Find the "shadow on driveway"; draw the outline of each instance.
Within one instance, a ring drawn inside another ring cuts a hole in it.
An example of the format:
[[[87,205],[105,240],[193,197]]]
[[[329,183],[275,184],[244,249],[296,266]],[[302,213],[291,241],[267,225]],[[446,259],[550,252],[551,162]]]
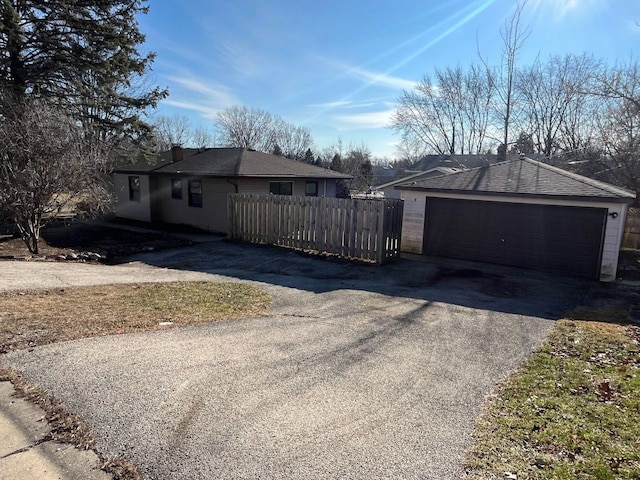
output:
[[[222,238],[190,247],[135,255],[126,259],[158,267],[215,274],[320,293],[342,290],[357,290],[404,298],[461,305],[467,307],[511,313],[556,320],[567,309],[578,303],[594,282],[522,269],[455,260],[404,254],[402,258],[384,265],[376,265],[330,257],[314,255],[278,247],[231,242]]]

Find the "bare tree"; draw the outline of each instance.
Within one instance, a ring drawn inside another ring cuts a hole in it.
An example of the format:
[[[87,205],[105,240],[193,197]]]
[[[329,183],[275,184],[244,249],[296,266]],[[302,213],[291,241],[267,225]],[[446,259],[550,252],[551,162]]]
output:
[[[600,137],[604,151],[604,156],[600,158],[608,167],[608,173],[614,178],[615,182],[632,190],[636,193],[636,206],[640,206],[640,64],[637,60],[633,60],[628,63],[617,65],[611,68],[604,68],[599,71],[596,77],[595,96],[606,100],[606,112],[600,124]]]
[[[250,148],[264,152],[271,152],[277,143],[274,137],[274,117],[267,111],[255,108],[250,108],[243,106],[232,106],[225,109],[217,114],[217,130],[221,144],[227,147],[235,147]]]
[[[489,123],[489,114],[495,89],[495,83],[490,69],[473,65],[464,72],[461,67],[441,69],[436,69],[434,79],[427,75],[412,92],[405,92],[400,99],[393,118],[393,128],[402,135],[402,143],[407,149],[416,150],[422,145],[424,149],[440,154],[477,154],[486,149],[487,130]]]
[[[213,143],[213,135],[210,129],[202,126],[199,126],[192,130],[191,143],[194,147],[199,149],[203,149],[214,146]]]
[[[160,151],[165,151],[170,150],[172,146],[177,145],[185,146],[192,140],[193,132],[189,118],[183,115],[174,115],[170,117],[166,116],[158,116],[155,120],[153,127],[156,142]]]
[[[373,184],[373,174],[371,157],[371,153],[367,146],[363,144],[359,145],[351,144],[348,148],[346,154],[341,159],[342,172],[352,175],[353,179],[349,181],[349,186],[350,190],[363,191],[369,186]]]
[[[561,126],[560,141],[563,152],[569,161],[582,161],[581,157],[586,155],[591,159],[595,151],[599,149],[598,133],[602,115],[605,113],[606,103],[599,97],[585,93],[582,89],[578,87],[578,91],[566,112],[564,121]],[[593,76],[587,85],[592,85]]]
[[[300,161],[304,160],[306,151],[312,147],[313,143],[310,130],[305,127],[300,127],[286,122],[277,116],[274,125],[274,131],[273,135],[276,141],[276,145],[280,147],[282,154],[288,158]]]
[[[396,155],[397,161],[402,163],[403,165],[408,166],[418,161],[430,152],[426,149],[426,145],[421,142],[414,139],[411,141],[399,142],[396,148],[397,152]]]
[[[307,150],[312,147],[313,143],[310,131],[305,127],[296,126],[285,121],[279,116],[271,114],[264,110],[242,106],[231,106],[217,114],[217,130],[221,144],[228,147],[238,147],[249,148],[268,153],[274,152],[277,146],[284,156],[292,159],[303,160]]]
[[[609,68],[601,68],[596,74],[596,84],[591,93],[598,96],[610,99],[626,101],[634,105],[636,109],[640,110],[640,62],[636,59],[632,59],[627,63],[621,63]]]
[[[42,100],[26,100],[5,111],[5,115],[0,122],[0,200],[15,223],[29,251],[37,255],[41,227],[44,223],[58,214],[61,208],[82,194],[97,203],[109,197],[109,190],[105,182],[107,161],[110,153],[108,143],[83,129],[69,116]]]
[[[516,91],[515,86],[518,54],[530,34],[530,29],[521,25],[521,15],[527,3],[527,0],[517,1],[513,15],[506,21],[500,33],[503,43],[503,48],[500,65],[497,71],[496,89],[498,100],[494,109],[501,125],[501,139],[502,147],[499,151],[505,152],[511,140],[510,130],[513,122],[513,108],[516,101]],[[484,67],[489,69],[488,63],[481,57]]]
[[[515,86],[519,96],[522,100],[521,107],[522,128],[531,135],[535,152],[543,154],[548,157],[576,146],[576,137],[570,138],[565,142],[562,136],[579,130],[585,105],[585,98],[581,91],[589,82],[597,63],[592,57],[585,55],[567,55],[563,57],[554,56],[544,63],[538,60],[530,66],[518,70]],[[567,127],[571,121],[571,132]]]

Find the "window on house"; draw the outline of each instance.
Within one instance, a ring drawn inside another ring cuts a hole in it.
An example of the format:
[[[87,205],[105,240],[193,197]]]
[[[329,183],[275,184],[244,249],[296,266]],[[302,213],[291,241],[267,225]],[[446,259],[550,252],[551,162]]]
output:
[[[293,182],[269,182],[269,188],[270,194],[279,195],[292,195],[293,189]]]
[[[305,195],[308,196],[318,196],[318,182],[316,181],[307,181],[305,185]]]
[[[140,177],[138,176],[129,176],[129,199],[132,201],[139,201],[141,200]]]
[[[171,198],[174,199],[182,199],[182,179],[172,179],[171,182]]]
[[[189,192],[189,206],[194,207],[202,207],[202,184],[201,180],[190,180],[188,186]]]

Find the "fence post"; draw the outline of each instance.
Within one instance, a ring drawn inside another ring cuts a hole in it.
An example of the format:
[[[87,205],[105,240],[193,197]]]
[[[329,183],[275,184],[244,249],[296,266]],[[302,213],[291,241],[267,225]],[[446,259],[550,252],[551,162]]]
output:
[[[387,256],[386,249],[386,244],[387,232],[385,219],[386,215],[386,205],[384,201],[380,201],[377,210],[376,220],[377,222],[377,256],[376,261],[379,265],[386,261]]]

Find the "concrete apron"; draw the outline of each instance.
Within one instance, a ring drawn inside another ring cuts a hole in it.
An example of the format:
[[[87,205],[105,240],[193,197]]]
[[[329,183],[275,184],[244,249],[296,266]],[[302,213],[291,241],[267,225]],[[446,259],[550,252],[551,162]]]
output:
[[[51,429],[46,420],[45,413],[42,409],[21,398],[16,397],[14,389],[10,382],[0,382],[0,480],[78,480],[82,479],[95,480],[104,480],[113,478],[100,469],[99,460],[94,451],[81,451],[71,445],[45,440]]]

